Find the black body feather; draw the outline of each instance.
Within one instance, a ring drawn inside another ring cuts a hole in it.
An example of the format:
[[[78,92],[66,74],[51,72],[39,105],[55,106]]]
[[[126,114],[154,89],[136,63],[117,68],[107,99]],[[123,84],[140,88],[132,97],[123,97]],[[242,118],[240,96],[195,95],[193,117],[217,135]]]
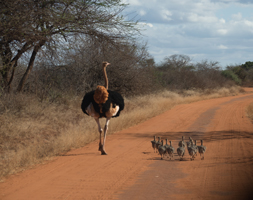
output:
[[[100,114],[100,118],[105,117],[106,117],[105,114],[110,108],[111,102],[115,108],[116,104],[117,105],[119,106],[119,110],[115,116],[112,117],[117,117],[121,114],[120,113],[124,108],[124,100],[122,96],[117,92],[109,90],[108,91],[109,94],[108,99],[103,105],[102,103],[102,113],[100,113],[100,109],[99,104],[97,104],[94,100],[93,96],[95,91],[93,90],[92,92],[86,93],[83,99],[81,106],[81,108],[84,113],[88,115],[87,111],[86,113],[86,108],[88,107],[91,102],[96,112]]]

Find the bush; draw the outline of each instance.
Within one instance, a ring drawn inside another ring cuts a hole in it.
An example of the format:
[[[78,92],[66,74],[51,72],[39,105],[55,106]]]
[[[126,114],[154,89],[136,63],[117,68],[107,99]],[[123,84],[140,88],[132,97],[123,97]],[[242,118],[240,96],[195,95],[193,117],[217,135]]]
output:
[[[241,85],[242,81],[240,78],[239,80],[239,78],[233,71],[229,70],[224,70],[224,72],[223,70],[221,74],[223,75],[223,76],[232,80],[236,82],[234,83]]]

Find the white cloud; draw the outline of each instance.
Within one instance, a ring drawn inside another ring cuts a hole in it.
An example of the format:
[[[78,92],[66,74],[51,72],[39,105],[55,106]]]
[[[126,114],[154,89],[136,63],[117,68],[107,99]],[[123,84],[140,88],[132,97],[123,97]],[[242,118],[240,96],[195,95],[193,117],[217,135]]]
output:
[[[153,24],[149,23],[145,23],[145,25],[149,26],[151,29],[153,26]]]
[[[228,32],[228,30],[224,29],[219,29],[217,30],[218,34],[222,35],[226,35]]]
[[[149,23],[142,22],[138,23],[138,24],[140,28],[145,28],[143,29],[147,28],[148,25],[149,28],[153,28],[154,27],[152,23]]]
[[[253,8],[253,1],[245,0],[179,0],[162,1],[150,0],[128,0],[130,6],[128,9],[129,13],[135,12],[139,13],[141,21],[146,22],[142,24],[148,27],[143,32],[148,41],[149,50],[157,62],[161,61],[165,57],[175,53],[193,56],[195,60],[210,59],[214,59],[214,61],[218,61],[224,65],[230,58],[230,63],[237,62],[242,62],[252,60],[253,46],[252,34],[253,32],[253,14],[250,13]],[[227,50],[221,53],[216,49]],[[238,51],[243,51],[243,53],[238,53]]]
[[[171,11],[167,10],[162,10],[161,12],[162,18],[168,21],[171,21],[173,19],[171,18],[173,14],[172,13]]]
[[[213,16],[203,16],[202,14],[202,16],[195,13],[190,13],[188,16],[189,21],[193,22],[204,23],[217,23],[215,22],[219,21],[217,17]]]
[[[142,9],[139,11],[139,15],[142,16],[146,15],[146,11]]]
[[[235,20],[241,20],[242,19],[242,15],[240,12],[236,14],[231,15],[233,16],[231,17]]]
[[[228,49],[228,47],[224,45],[220,45],[219,44],[218,49]]]
[[[219,20],[222,24],[225,24],[226,22],[226,20],[222,18]]]
[[[246,26],[247,26],[251,28],[253,28],[253,21],[245,20],[244,22]]]

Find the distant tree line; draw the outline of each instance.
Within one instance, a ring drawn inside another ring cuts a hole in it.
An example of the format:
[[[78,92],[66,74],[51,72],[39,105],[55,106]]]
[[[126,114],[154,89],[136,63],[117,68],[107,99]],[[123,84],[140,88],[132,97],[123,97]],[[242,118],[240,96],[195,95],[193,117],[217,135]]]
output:
[[[229,66],[224,70],[220,67],[218,62],[209,62],[206,60],[201,62],[195,63],[191,63],[190,57],[183,55],[173,55],[165,58],[163,63],[158,66],[158,73],[163,85],[167,85],[171,88],[185,89],[198,88],[202,89],[207,88],[215,88],[224,86],[228,86],[234,84],[245,86],[253,86],[253,62],[248,61],[241,65]]]
[[[155,63],[153,58],[149,55],[145,44],[137,46],[136,44],[132,45],[128,44],[116,47],[111,45],[105,41],[95,41],[90,38],[86,38],[82,40],[78,39],[78,43],[75,47],[67,48],[61,55],[61,61],[52,60],[41,57],[24,87],[24,92],[29,93],[36,94],[40,100],[48,100],[58,102],[64,100],[63,96],[81,96],[86,92],[96,88],[97,85],[103,85],[104,83],[101,65],[103,60],[108,60],[111,64],[107,69],[109,81],[109,89],[118,91],[125,96],[129,96],[147,94],[165,89],[177,91],[195,89],[201,90],[210,89],[214,89],[222,87],[229,87],[239,83],[223,74],[229,70],[222,70],[217,62],[204,61],[196,63],[192,63],[190,57],[183,55],[173,55],[165,58],[163,62],[158,65]],[[245,83],[253,83],[253,79],[247,74],[244,79]]]

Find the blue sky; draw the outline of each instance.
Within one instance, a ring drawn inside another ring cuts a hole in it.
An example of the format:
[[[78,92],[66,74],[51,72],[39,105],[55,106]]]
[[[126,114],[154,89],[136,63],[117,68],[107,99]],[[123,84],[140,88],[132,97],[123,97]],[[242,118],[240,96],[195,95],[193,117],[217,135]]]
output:
[[[242,64],[248,61],[253,61],[253,0],[123,0],[124,3],[128,3],[129,5],[124,12],[130,18],[136,15],[135,19],[139,20],[142,27],[143,40],[148,42],[148,50],[151,55],[155,59],[156,63],[160,63],[167,56],[178,54],[188,55],[192,60],[192,62],[199,62],[204,60],[213,61],[218,61],[223,68],[229,65]]]

